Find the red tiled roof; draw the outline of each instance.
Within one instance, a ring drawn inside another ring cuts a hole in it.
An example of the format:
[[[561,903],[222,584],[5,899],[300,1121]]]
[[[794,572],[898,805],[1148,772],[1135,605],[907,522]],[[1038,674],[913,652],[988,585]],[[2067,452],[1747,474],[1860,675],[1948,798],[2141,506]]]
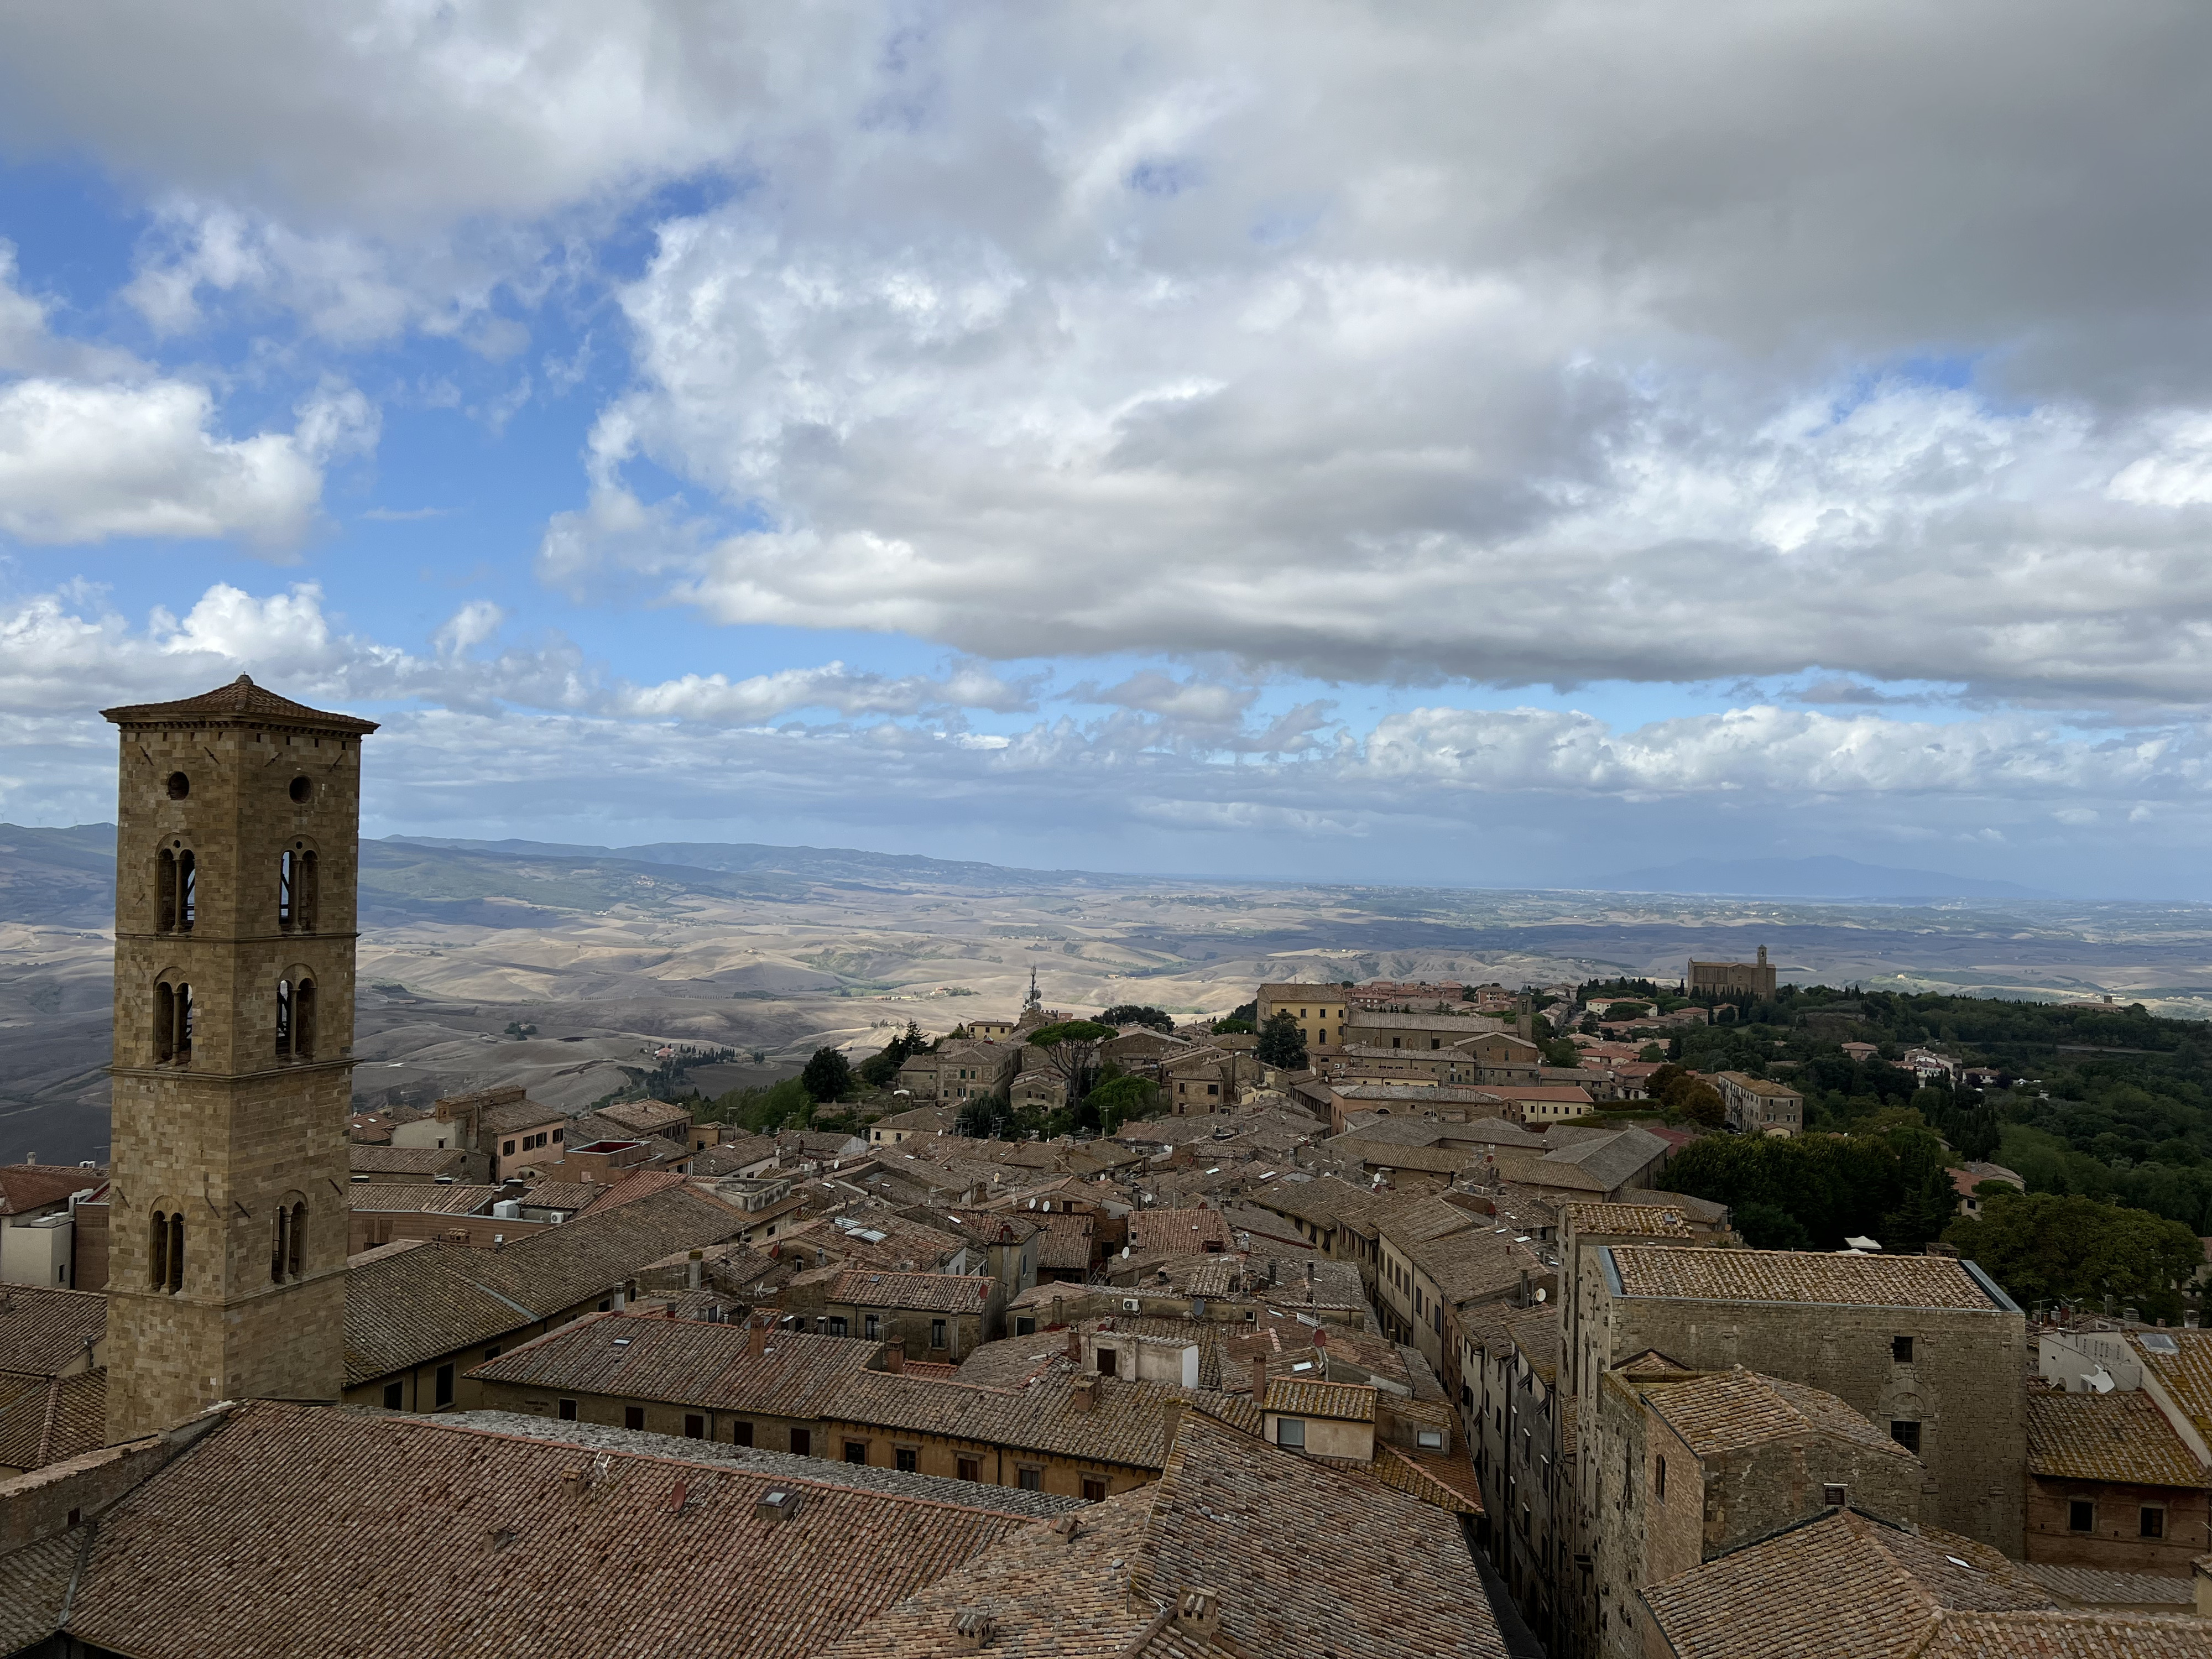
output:
[[[364,735],[378,730],[378,723],[353,716],[317,710],[267,691],[242,673],[235,681],[194,697],[173,702],[116,707],[101,711],[105,720],[121,725],[211,724],[293,724],[336,729]]]
[[[744,1468],[519,1439],[424,1419],[255,1401],[100,1516],[70,1612],[70,1636],[90,1646],[146,1659],[283,1659],[306,1653],[361,1659],[568,1659],[576,1654],[714,1656],[715,1659],[801,1659],[874,1622],[893,1605],[1034,1522],[953,1504],[841,1486],[830,1463],[817,1483]],[[763,1519],[756,1506],[771,1491],[798,1495],[790,1519]],[[584,1478],[580,1495],[563,1486],[571,1471]]]

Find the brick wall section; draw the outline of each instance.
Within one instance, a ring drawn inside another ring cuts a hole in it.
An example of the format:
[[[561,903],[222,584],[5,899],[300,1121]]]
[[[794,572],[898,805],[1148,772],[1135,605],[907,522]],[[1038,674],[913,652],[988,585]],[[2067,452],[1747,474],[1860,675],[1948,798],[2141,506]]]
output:
[[[161,1430],[221,1400],[259,1397],[335,1401],[344,1378],[344,1273],[349,1239],[347,1122],[352,1063],[359,766],[363,723],[298,708],[243,684],[187,702],[107,711],[120,727],[111,1216],[109,1439],[118,1442]],[[161,928],[155,888],[159,854],[191,852],[197,866],[197,911],[191,928]],[[196,1023],[189,1060],[162,1061],[155,1041],[156,985],[166,980],[191,985]],[[279,1055],[276,1042],[278,981],[315,985],[313,1053]],[[279,861],[286,850],[317,854],[313,927],[283,925],[278,910]],[[155,1212],[181,1214],[185,1226],[183,1285],[174,1293],[151,1283],[150,1226]],[[305,1205],[300,1273],[271,1277],[277,1209]],[[179,796],[169,784],[180,773],[190,787]]]
[[[2030,1476],[2026,1504],[2026,1559],[2031,1562],[2189,1579],[2194,1558],[2212,1548],[2212,1510],[2206,1490]],[[2076,1500],[2093,1504],[2093,1529],[2084,1534],[2070,1528],[2070,1505]],[[2142,1536],[2142,1510],[2148,1505],[2163,1510],[2163,1537],[2153,1539]]]

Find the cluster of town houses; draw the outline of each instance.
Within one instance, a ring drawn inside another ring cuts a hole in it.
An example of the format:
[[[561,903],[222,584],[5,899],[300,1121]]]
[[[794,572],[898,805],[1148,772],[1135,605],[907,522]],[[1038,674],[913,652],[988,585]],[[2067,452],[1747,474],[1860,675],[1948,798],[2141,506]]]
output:
[[[1262,987],[1261,1009],[1298,1015],[1314,1063],[1294,1077],[1246,1069],[1251,1051],[1181,1032],[1149,1051],[1163,1084],[1214,1081],[1223,1094],[1090,1139],[983,1139],[957,1133],[958,1044],[944,1044],[935,1099],[848,1133],[753,1135],[653,1100],[568,1115],[509,1085],[345,1123],[350,996],[324,994],[315,1048],[270,1054],[275,981],[349,987],[357,723],[240,684],[185,702],[108,711],[123,731],[114,1161],[106,1170],[0,1169],[0,1224],[45,1234],[51,1279],[0,1288],[0,1656],[354,1655],[1122,1656],[1154,1659],[1471,1656],[2212,1656],[2212,1333],[2107,1320],[2032,1322],[1985,1272],[1956,1255],[1747,1249],[1723,1207],[1667,1188],[1680,1134],[1547,1075],[1509,1006],[1431,1016],[1326,984]],[[313,839],[321,857],[321,936],[268,927],[250,871]],[[191,842],[201,886],[194,939],[149,920],[141,854]],[[178,1007],[188,983],[197,1024],[185,1054],[143,1008]]]

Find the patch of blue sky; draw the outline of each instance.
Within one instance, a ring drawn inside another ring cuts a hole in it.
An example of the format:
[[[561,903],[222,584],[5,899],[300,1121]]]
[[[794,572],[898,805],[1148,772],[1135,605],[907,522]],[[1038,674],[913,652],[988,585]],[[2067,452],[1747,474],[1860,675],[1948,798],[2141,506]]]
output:
[[[1204,170],[1197,161],[1185,157],[1152,157],[1136,162],[1124,177],[1125,186],[1139,193],[1162,198],[1173,198],[1199,186],[1204,180]]]

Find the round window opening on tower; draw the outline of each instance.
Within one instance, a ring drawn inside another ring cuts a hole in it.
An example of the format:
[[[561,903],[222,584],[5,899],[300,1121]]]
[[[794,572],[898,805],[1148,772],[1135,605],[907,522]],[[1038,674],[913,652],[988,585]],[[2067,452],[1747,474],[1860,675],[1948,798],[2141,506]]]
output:
[[[190,789],[189,777],[184,773],[180,771],[173,774],[168,777],[167,787],[169,798],[173,799],[183,799],[189,796]]]
[[[290,799],[296,803],[304,803],[309,799],[312,790],[310,781],[306,776],[297,776],[291,782],[289,787]]]

